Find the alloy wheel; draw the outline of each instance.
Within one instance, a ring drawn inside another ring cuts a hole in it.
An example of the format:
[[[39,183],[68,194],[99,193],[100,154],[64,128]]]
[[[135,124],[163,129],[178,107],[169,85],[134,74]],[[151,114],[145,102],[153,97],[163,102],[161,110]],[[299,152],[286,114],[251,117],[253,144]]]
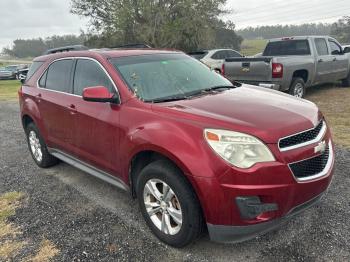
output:
[[[41,145],[38,137],[36,133],[32,130],[29,134],[29,142],[32,153],[37,162],[41,162],[43,157],[42,152]]]
[[[169,185],[163,181],[159,179],[150,179],[145,185],[144,190],[143,197],[146,210],[151,220],[156,227],[165,234],[170,235],[176,235],[180,231],[182,224],[183,217],[181,208],[180,203],[176,195]]]

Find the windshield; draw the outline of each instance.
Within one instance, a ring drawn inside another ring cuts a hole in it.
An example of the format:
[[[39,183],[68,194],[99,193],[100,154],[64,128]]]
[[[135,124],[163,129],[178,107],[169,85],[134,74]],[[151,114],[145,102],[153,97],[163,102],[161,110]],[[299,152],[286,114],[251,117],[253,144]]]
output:
[[[164,100],[173,98],[184,99],[189,96],[214,87],[228,86],[234,87],[228,80],[217,73],[211,70],[200,62],[184,54],[155,54],[153,55],[147,55],[113,58],[110,61],[120,73],[131,90],[141,99],[145,101],[152,101],[164,99]]]
[[[284,40],[282,41],[270,42],[266,47],[263,56],[282,56],[301,55],[310,55],[310,49],[308,40]]]

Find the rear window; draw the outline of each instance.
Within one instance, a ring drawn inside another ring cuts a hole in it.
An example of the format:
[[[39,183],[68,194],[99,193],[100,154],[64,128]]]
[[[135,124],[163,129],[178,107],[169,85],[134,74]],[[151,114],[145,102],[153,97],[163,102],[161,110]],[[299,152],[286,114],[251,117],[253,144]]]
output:
[[[44,63],[45,62],[33,62],[31,65],[27,74],[26,81],[28,81],[38,70]]]
[[[198,60],[199,60],[205,57],[205,56],[209,53],[204,51],[201,51],[197,52],[193,52],[189,53],[190,56]]]
[[[282,56],[303,55],[309,55],[311,54],[308,40],[283,40],[285,41],[269,42],[264,52],[263,56]]]

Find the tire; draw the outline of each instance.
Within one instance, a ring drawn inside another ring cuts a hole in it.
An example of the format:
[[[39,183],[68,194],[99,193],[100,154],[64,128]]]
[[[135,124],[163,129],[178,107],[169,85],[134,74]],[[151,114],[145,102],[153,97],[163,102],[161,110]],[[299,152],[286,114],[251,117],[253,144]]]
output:
[[[55,165],[60,161],[49,153],[46,145],[37,127],[34,123],[29,123],[27,127],[26,128],[26,132],[28,147],[31,154],[35,162],[39,167],[43,168],[47,168]]]
[[[305,85],[305,83],[303,79],[301,78],[293,78],[292,83],[289,90],[289,94],[296,97],[303,98],[305,95],[306,90]]]
[[[342,87],[350,87],[350,72],[347,78],[342,80]]]
[[[163,242],[171,246],[178,248],[183,247],[191,243],[201,236],[204,225],[201,209],[197,197],[188,181],[185,178],[180,170],[167,161],[159,160],[148,165],[139,174],[136,185],[136,189],[139,205],[144,218],[151,231]],[[169,194],[163,194],[167,187],[169,187]],[[156,194],[151,193],[150,186]],[[155,212],[152,216],[147,212]],[[163,223],[164,220],[164,228],[162,227]],[[158,194],[158,197],[153,197]],[[179,222],[181,217],[181,224]],[[164,200],[162,197],[165,195]]]

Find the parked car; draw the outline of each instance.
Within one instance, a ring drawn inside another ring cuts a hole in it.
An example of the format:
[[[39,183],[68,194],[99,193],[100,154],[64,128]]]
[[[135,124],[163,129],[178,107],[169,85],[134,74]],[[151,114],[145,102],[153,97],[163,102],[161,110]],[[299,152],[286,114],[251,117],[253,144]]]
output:
[[[230,49],[215,49],[211,50],[207,50],[191,52],[188,54],[191,56],[202,62],[213,70],[218,71],[216,72],[221,72],[222,65],[225,60],[225,59],[233,57],[243,57],[240,53],[234,50]]]
[[[12,72],[8,70],[4,67],[3,67],[1,68],[0,69],[0,80],[7,79],[11,79],[12,77]]]
[[[237,81],[261,86],[283,91],[287,91],[292,95],[298,97],[303,97],[307,87],[324,83],[333,83],[342,80],[344,86],[350,86],[350,59],[348,54],[345,54],[340,44],[333,38],[325,36],[310,36],[308,37],[293,37],[270,40],[266,47],[262,57],[252,58],[228,58],[223,66],[225,76],[232,81]]]
[[[0,79],[16,79],[17,77],[18,70],[24,69],[28,67],[28,65],[10,65],[5,67],[1,69],[0,70]]]
[[[317,202],[325,193],[332,179],[334,160],[334,149],[330,131],[325,119],[315,104],[275,91],[247,85],[235,85],[203,64],[181,52],[150,49],[129,50],[53,52],[35,59],[19,92],[21,118],[32,157],[39,167],[46,168],[57,164],[59,159],[105,181],[128,191],[137,199],[147,225],[160,240],[175,247],[182,247],[197,239],[207,227],[211,240],[221,242],[238,242],[250,239],[274,228]]]

